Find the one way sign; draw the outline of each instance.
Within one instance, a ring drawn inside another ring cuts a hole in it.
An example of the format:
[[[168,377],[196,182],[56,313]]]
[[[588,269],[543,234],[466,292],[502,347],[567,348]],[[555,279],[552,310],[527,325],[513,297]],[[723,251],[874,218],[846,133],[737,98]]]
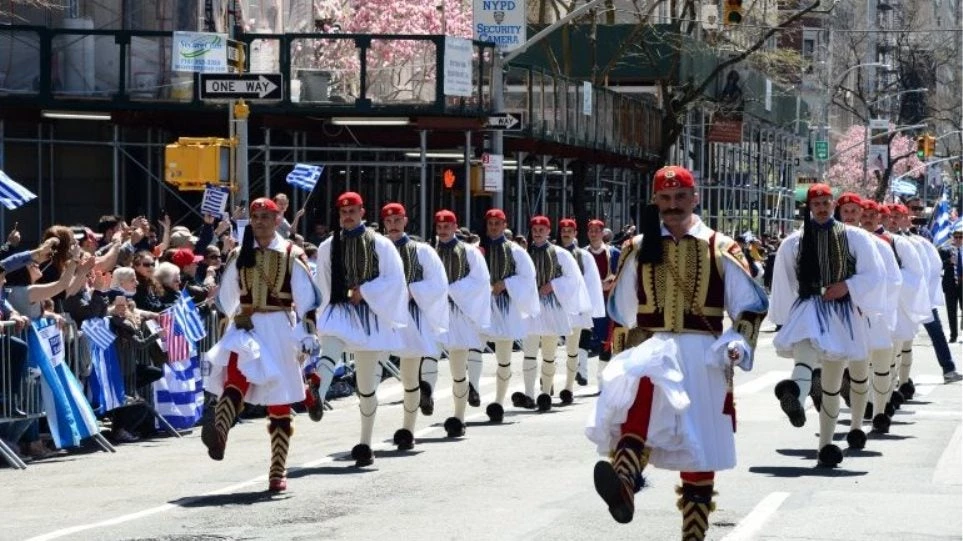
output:
[[[501,114],[487,117],[486,127],[491,130],[499,130],[514,131],[521,130],[521,115],[513,113],[503,113]]]
[[[201,73],[201,100],[218,100],[243,99],[267,101],[277,101],[283,99],[283,78],[281,74],[237,74]]]

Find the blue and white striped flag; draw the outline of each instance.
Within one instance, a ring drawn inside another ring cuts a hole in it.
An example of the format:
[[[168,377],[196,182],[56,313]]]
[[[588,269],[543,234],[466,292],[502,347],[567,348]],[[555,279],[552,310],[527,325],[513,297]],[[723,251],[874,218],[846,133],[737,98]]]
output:
[[[933,214],[933,220],[931,226],[931,232],[933,239],[933,244],[938,247],[950,238],[952,228],[952,224],[950,220],[950,205],[945,193],[934,209]]]
[[[207,215],[220,217],[224,212],[229,200],[229,190],[225,187],[209,185],[205,188],[201,206],[202,213]]]
[[[89,379],[91,402],[96,408],[96,412],[102,414],[124,405],[126,392],[126,386],[120,366],[120,362],[115,345],[116,335],[110,330],[106,318],[90,318],[83,321],[81,329],[90,351],[92,371]]]
[[[311,165],[298,163],[291,172],[287,175],[286,179],[287,183],[295,186],[309,192],[314,189],[323,172],[324,166]]]
[[[55,444],[59,448],[78,446],[83,439],[99,433],[95,415],[83,392],[81,385],[65,362],[64,342],[62,333],[54,322],[44,319],[33,320],[28,330],[28,363],[31,368],[40,370],[42,385],[42,398],[51,435]]]
[[[188,294],[185,289],[181,294],[180,298],[176,301],[172,308],[176,329],[193,345],[206,336],[206,328],[196,306]]]
[[[13,180],[0,169],[0,203],[8,210],[13,210],[20,207],[36,198],[37,196],[21,185]]]
[[[172,426],[176,429],[188,429],[194,426],[202,417],[204,402],[203,381],[199,359],[196,354],[189,359],[164,363],[164,377],[153,383],[155,410]],[[158,423],[157,428],[162,428]]]

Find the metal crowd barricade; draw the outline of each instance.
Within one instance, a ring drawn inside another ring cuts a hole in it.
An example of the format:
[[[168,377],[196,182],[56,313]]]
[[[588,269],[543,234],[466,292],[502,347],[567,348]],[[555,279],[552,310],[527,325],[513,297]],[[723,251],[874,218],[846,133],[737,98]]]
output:
[[[14,345],[13,337],[22,340],[23,333],[15,330],[15,322],[3,321],[0,325],[0,426],[17,422],[34,422],[45,414],[42,403],[39,380],[29,377],[27,370],[27,349],[25,345]],[[15,450],[6,444],[4,440],[0,439],[0,457],[13,468],[25,469],[26,465]]]

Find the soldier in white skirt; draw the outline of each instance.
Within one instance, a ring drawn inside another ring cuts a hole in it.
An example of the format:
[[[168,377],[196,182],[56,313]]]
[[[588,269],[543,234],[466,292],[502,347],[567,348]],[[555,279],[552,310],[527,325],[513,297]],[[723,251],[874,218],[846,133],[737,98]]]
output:
[[[245,402],[267,406],[271,444],[271,464],[269,472],[269,491],[279,492],[287,489],[286,460],[293,428],[293,418],[290,405],[304,399],[304,383],[297,358],[299,353],[309,355],[317,353],[318,341],[314,333],[315,309],[319,306],[320,296],[312,281],[304,252],[275,231],[280,210],[270,198],[258,198],[250,204],[250,220],[240,247],[230,253],[216,298],[220,311],[232,319],[222,337],[205,355],[211,366],[211,372],[205,379],[205,390],[220,397],[211,416],[202,425],[201,438],[213,460],[223,460],[229,432]],[[304,325],[295,325],[294,310]]]
[[[878,241],[877,245],[888,268],[895,267],[897,276],[888,280],[895,292],[890,294],[894,308],[883,315],[888,321],[890,333],[876,331],[885,328],[883,323],[874,325],[875,319],[870,319],[871,328],[870,343],[870,362],[873,372],[872,420],[873,432],[889,433],[891,418],[895,412],[889,402],[892,395],[897,350],[907,338],[912,339],[921,323],[929,316],[927,288],[922,261],[908,240],[888,232],[881,226],[881,215],[890,215],[889,207],[872,201],[863,201],[863,211],[860,219],[862,227],[873,234]]]
[[[670,166],[658,170],[654,177],[654,204],[645,209],[642,233],[624,244],[620,267],[608,304],[610,316],[631,332],[626,350],[614,357],[603,373],[604,384],[585,433],[597,445],[599,453],[612,457],[595,463],[594,486],[616,521],[627,524],[634,516],[634,493],[643,487],[642,472],[647,465],[680,472],[677,506],[682,512],[682,540],[704,540],[710,513],[714,508],[714,472],[735,467],[735,406],[732,393],[732,365],[748,370],[752,365],[752,350],[768,305],[765,293],[751,278],[745,258],[735,241],[709,228],[692,212],[699,201],[692,174],[682,167]],[[726,312],[733,319],[733,327],[722,332]]]
[[[796,360],[791,378],[777,383],[775,394],[793,426],[802,427],[806,422],[803,401],[810,391],[813,369],[822,366],[818,465],[835,468],[843,459],[842,450],[831,441],[840,409],[840,391],[846,362],[868,359],[868,325],[865,316],[880,313],[888,309],[885,269],[870,235],[861,229],[843,224],[832,218],[835,205],[830,187],[824,184],[812,184],[807,193],[808,210],[805,214],[803,229],[793,233],[786,238],[777,252],[773,278],[770,319],[782,328],[773,340],[778,355]]]
[[[587,347],[594,324],[594,318],[605,318],[605,305],[601,280],[596,262],[591,253],[577,246],[577,222],[572,219],[561,219],[559,223],[559,245],[572,254],[582,275],[589,301],[589,308],[571,317],[572,332],[566,337],[567,370],[565,387],[559,394],[562,404],[570,404],[574,399],[573,390],[579,370],[587,364],[588,353]]]
[[[535,281],[535,267],[527,252],[505,236],[507,221],[502,209],[491,209],[486,212],[486,235],[481,239],[480,247],[489,270],[491,286],[490,325],[484,336],[485,340],[495,343],[495,355],[498,366],[496,372],[496,399],[486,407],[486,413],[492,423],[501,423],[504,415],[503,404],[512,374],[511,361],[513,342],[524,338],[526,334],[526,319],[537,316],[540,310],[539,297]],[[471,372],[470,380],[478,390],[480,381],[473,381]]]
[[[459,240],[455,235],[458,228],[457,217],[451,210],[440,210],[435,215],[434,220],[438,243],[436,249],[447,276],[449,321],[447,330],[439,337],[447,352],[453,384],[452,391],[454,402],[454,413],[443,424],[449,438],[465,436],[465,412],[469,394],[468,371],[469,351],[479,351],[485,347],[481,334],[489,327],[491,318],[491,306],[490,295],[480,295],[479,291],[486,292],[490,287],[490,277],[484,257],[477,247]]]
[[[400,332],[409,322],[407,287],[402,260],[393,242],[368,228],[363,221],[365,211],[361,196],[354,192],[345,192],[337,199],[336,206],[339,215],[340,229],[318,247],[316,282],[321,292],[321,301],[318,318],[318,332],[321,337],[320,382],[313,385],[318,400],[324,397],[331,382],[336,362],[346,352],[353,353],[361,419],[361,442],[352,448],[351,455],[358,468],[374,463],[371,447],[373,427],[378,405],[376,393],[382,372],[379,360],[386,352],[401,349]]]
[[[535,267],[540,306],[539,314],[526,320],[526,336],[523,342],[523,376],[525,392],[512,393],[513,406],[545,412],[551,408],[556,369],[555,360],[559,338],[570,334],[572,329],[572,318],[580,312],[590,309],[590,301],[580,272],[573,256],[566,250],[550,242],[551,222],[548,217],[539,215],[530,218],[530,237],[528,251]],[[536,401],[535,394],[536,371],[539,366],[538,357],[541,351],[541,368],[539,372],[540,392]]]
[[[414,446],[414,429],[420,403],[420,370],[422,358],[428,356],[436,358],[441,354],[440,335],[448,329],[449,320],[447,275],[441,261],[433,248],[425,243],[412,240],[406,233],[408,221],[405,207],[399,203],[388,203],[380,210],[385,234],[395,245],[402,259],[409,300],[407,304],[409,316],[407,326],[399,330],[402,346],[392,352],[399,357],[402,385],[404,390],[403,405],[404,412],[402,428],[395,432],[393,440],[399,450],[411,450]]]

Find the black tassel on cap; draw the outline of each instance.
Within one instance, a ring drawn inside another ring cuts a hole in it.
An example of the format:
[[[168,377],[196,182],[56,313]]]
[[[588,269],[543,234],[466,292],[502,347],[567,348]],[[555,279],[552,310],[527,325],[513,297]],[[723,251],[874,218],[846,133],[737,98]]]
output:
[[[818,253],[815,230],[808,205],[804,211],[804,222],[799,255],[797,262],[797,272],[799,287],[799,297],[808,298],[818,293],[818,285],[821,279],[819,270]]]
[[[249,224],[245,229],[242,240],[240,252],[238,253],[237,265],[238,269],[253,268],[256,263],[253,229]]]

